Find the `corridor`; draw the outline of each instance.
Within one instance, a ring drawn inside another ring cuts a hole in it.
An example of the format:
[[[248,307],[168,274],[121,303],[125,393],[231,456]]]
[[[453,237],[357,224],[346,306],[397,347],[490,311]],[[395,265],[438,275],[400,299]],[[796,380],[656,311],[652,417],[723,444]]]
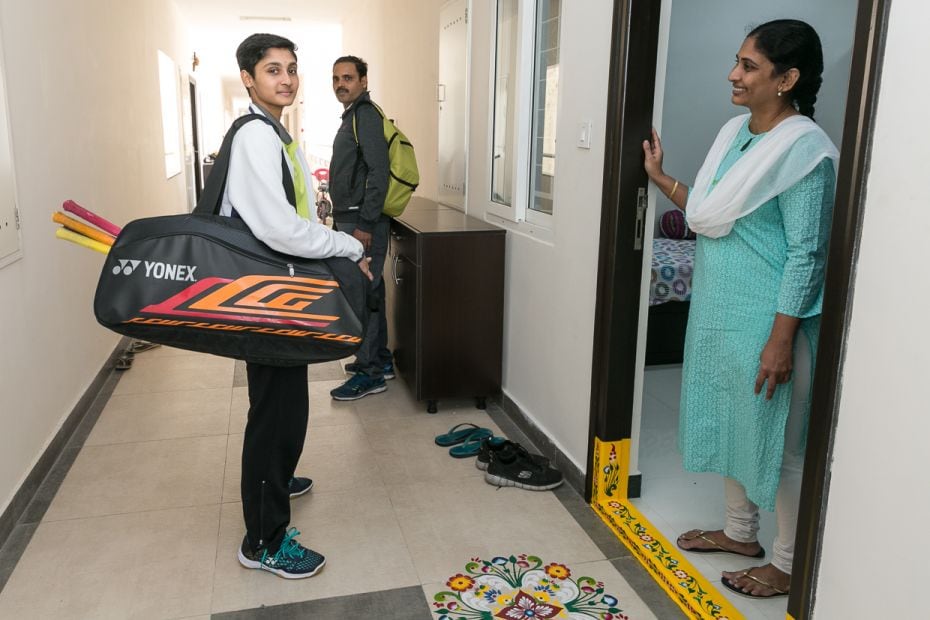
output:
[[[450,618],[472,618],[453,595],[479,594],[482,570],[465,567],[472,561],[501,565],[513,555],[525,590],[549,576],[558,586],[538,595],[558,605],[583,599],[595,609],[608,609],[616,598],[614,618],[675,618],[680,612],[567,483],[553,492],[532,492],[488,485],[472,459],[452,459],[432,438],[461,422],[472,422],[526,443],[507,417],[492,403],[487,413],[473,408],[471,401],[441,402],[438,415],[426,415],[424,404],[413,401],[401,378],[391,382],[388,392],[352,402],[332,402],[328,392],[345,377],[340,361],[310,367],[311,418],[306,445],[298,473],[315,479],[311,493],[293,500],[292,524],[302,530],[301,541],[327,555],[327,566],[314,578],[290,581],[240,567],[234,554],[244,532],[238,488],[241,446],[248,405],[243,362],[161,347],[136,355],[132,369],[114,373],[1,553],[2,578],[9,578],[0,594],[0,618],[274,618],[307,617],[321,620],[350,618],[413,619],[443,618],[445,609],[457,610]],[[507,592],[498,592],[484,607],[494,613],[508,606]],[[433,598],[440,591],[449,593],[445,605]]]

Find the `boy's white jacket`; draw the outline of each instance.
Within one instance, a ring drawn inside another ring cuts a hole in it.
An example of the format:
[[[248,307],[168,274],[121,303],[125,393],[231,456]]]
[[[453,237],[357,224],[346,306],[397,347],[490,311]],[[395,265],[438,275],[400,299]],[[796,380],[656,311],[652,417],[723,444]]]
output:
[[[276,251],[296,256],[314,259],[334,257],[346,257],[358,262],[364,255],[363,247],[357,239],[345,233],[335,231],[319,222],[314,209],[310,210],[311,220],[301,218],[287,199],[283,185],[281,159],[283,153],[289,169],[293,175],[292,163],[284,151],[284,146],[278,133],[265,122],[253,121],[242,126],[234,137],[231,147],[227,182],[220,211],[221,215],[230,216],[233,208],[249,228],[254,236]],[[298,149],[298,158],[309,193],[311,176],[302,150]],[[260,114],[265,113],[252,104],[250,111]]]

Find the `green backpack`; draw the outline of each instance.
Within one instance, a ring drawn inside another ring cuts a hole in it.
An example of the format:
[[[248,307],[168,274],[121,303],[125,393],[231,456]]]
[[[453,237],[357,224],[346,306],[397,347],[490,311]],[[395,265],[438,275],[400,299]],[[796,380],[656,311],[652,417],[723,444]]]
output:
[[[402,214],[418,184],[420,179],[413,145],[403,133],[399,130],[391,119],[387,118],[382,109],[371,101],[365,101],[376,109],[382,118],[383,124],[384,136],[388,146],[389,170],[388,184],[382,212],[391,217],[396,217]],[[357,107],[356,112],[353,116],[353,131],[359,152],[358,156],[361,161],[361,148],[358,142],[357,123]]]

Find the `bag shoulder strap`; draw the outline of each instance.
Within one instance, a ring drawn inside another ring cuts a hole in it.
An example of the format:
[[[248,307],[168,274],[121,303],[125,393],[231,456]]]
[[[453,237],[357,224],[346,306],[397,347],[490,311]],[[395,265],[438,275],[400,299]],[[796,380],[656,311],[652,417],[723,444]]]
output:
[[[360,145],[358,137],[357,126],[357,119],[359,106],[367,104],[371,106],[376,110],[383,120],[385,117],[383,110],[371,100],[364,100],[356,103],[353,108],[353,134],[358,148],[360,149]]]
[[[191,213],[195,215],[217,215],[220,211],[227,181],[231,148],[234,137],[241,127],[254,120],[262,120],[274,129],[274,124],[266,116],[256,113],[250,113],[237,118],[230,127],[225,136],[219,152],[214,162],[213,168],[206,182],[199,201]],[[282,172],[284,189],[289,203],[296,207],[296,194],[288,165],[282,149]]]
[[[381,117],[382,121],[386,118],[382,109],[376,104],[370,100],[360,101],[353,105],[353,133],[356,143],[356,161],[350,181],[350,187],[355,187],[356,182],[359,169],[364,162],[362,150],[358,136],[357,127],[357,119],[359,106],[366,104],[372,106],[378,113]]]

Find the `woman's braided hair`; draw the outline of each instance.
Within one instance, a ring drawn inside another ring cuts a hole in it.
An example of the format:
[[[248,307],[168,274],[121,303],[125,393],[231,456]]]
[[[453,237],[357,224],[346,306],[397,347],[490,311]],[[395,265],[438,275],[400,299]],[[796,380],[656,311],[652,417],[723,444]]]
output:
[[[775,66],[776,75],[780,75],[795,67],[801,75],[792,89],[786,93],[801,114],[813,119],[814,115],[814,107],[821,84],[824,65],[821,41],[815,30],[808,24],[800,20],[783,19],[768,22],[754,28],[747,37],[755,39],[755,45]]]

